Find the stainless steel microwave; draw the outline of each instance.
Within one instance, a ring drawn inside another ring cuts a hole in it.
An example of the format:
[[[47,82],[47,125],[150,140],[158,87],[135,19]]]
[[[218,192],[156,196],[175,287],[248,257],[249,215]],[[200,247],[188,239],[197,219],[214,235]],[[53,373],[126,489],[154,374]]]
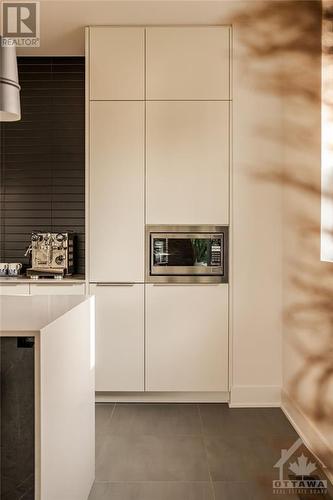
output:
[[[154,283],[228,283],[228,226],[202,225],[185,226],[181,225],[148,225],[146,229],[146,281]]]

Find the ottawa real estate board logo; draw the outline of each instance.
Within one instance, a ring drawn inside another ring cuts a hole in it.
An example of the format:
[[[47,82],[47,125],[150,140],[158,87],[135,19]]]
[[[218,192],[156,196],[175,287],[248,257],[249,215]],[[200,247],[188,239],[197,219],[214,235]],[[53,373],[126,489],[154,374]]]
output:
[[[273,481],[273,494],[306,495],[323,495],[327,493],[327,481],[320,478],[315,472],[318,468],[316,462],[307,456],[309,454],[300,437],[288,450],[284,449],[281,452],[281,457],[273,467],[278,469],[279,479]]]
[[[40,46],[40,6],[39,2],[21,1],[22,2],[5,1],[0,2],[1,8],[1,45],[4,46],[27,47],[32,48]]]

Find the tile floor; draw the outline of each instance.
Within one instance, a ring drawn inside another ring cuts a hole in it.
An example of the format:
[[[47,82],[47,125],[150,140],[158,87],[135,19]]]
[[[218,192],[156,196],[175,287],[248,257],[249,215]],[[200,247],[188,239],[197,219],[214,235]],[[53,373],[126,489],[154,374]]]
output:
[[[277,479],[277,471],[272,467],[280,457],[281,448],[289,448],[298,436],[280,409],[271,408],[255,409],[231,409],[225,404],[97,404],[96,409],[96,480],[88,500],[269,500],[273,498],[295,499],[300,497],[289,495],[272,495],[272,479]]]

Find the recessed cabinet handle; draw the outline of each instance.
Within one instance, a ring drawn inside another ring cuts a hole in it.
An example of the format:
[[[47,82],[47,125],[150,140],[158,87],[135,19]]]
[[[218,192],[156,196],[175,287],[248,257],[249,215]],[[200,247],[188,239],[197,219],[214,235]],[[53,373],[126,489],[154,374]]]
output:
[[[32,285],[41,286],[64,286],[62,287],[81,285],[81,283],[55,283],[57,284],[51,283],[42,283],[36,284],[38,283],[32,283]]]
[[[116,283],[108,282],[102,282],[100,283],[95,283],[96,286],[133,286],[136,284],[133,282],[120,282]],[[93,282],[92,284],[94,284]]]
[[[155,287],[176,286],[182,285],[180,286],[187,286],[191,287],[196,286],[194,287],[203,286],[218,286],[225,283],[199,283],[201,282],[193,283],[189,283],[173,282],[170,282],[166,283],[148,283],[151,284]]]
[[[26,284],[24,283],[0,283],[0,286],[19,286],[23,284]]]

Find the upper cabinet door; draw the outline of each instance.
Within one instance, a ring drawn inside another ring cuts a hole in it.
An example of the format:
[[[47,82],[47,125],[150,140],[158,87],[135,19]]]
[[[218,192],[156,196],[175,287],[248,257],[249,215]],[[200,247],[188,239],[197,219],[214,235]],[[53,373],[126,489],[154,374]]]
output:
[[[186,102],[165,101],[163,102],[147,102],[147,224],[229,224],[229,102],[204,101]]]
[[[144,28],[102,27],[94,27],[90,29],[90,100],[140,100],[144,99]]]
[[[89,219],[90,281],[100,281],[117,282],[128,281],[132,282],[143,281],[144,251],[144,103],[136,101],[112,101],[108,102],[90,102],[90,215]]]
[[[229,67],[230,51],[230,27],[160,27],[158,28],[147,28],[146,52],[147,56],[146,66],[147,70],[147,99],[166,100],[185,100],[189,99],[198,100],[205,99],[226,100],[230,99],[230,71]]]

